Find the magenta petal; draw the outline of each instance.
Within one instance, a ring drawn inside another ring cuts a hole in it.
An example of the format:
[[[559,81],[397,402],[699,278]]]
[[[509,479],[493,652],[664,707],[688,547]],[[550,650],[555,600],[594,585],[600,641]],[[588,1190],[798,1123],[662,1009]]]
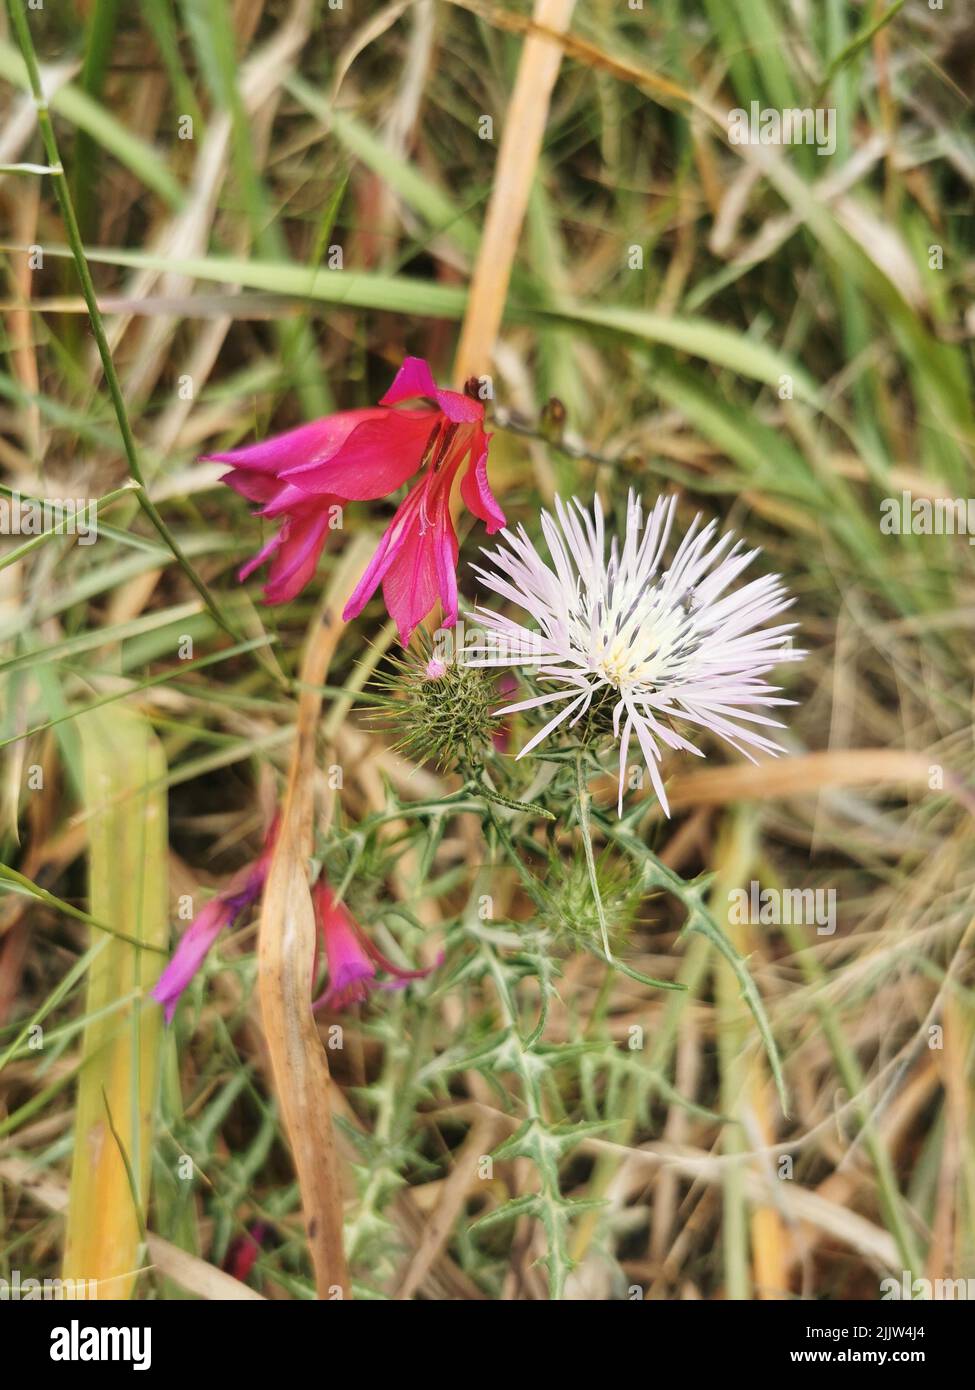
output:
[[[367,961],[365,965],[358,962],[350,962],[341,967],[320,999],[312,1004],[313,1011],[319,1007],[331,1007],[342,1009],[353,1003],[364,1002],[374,981],[376,971]]]
[[[279,535],[279,542],[264,589],[265,601],[271,605],[287,602],[298,594],[314,575],[320,556],[328,537],[329,521],[327,510],[301,516],[293,516],[286,521]]]
[[[371,562],[343,611],[343,620],[348,621],[358,616],[381,582],[387,610],[396,623],[401,644],[407,646],[416,627],[430,612],[439,597],[445,607],[445,626],[453,626],[457,617],[456,568],[459,546],[444,501],[440,500],[441,512],[436,521],[421,526],[424,505],[434,506],[427,478],[407,496],[384,536]]]
[[[447,419],[454,423],[471,423],[482,420],[484,412],[482,403],[463,393],[437,387],[428,363],[423,359],[408,356],[404,361],[388,391],[381,399],[381,405],[391,405],[421,396],[434,399]]]
[[[411,527],[416,525],[416,514],[424,489],[422,482],[410,492],[395,514],[366,570],[349,599],[343,611],[343,621],[349,622],[359,615],[382,581],[408,539]]]
[[[400,367],[390,387],[381,399],[381,405],[392,405],[402,401],[422,396],[435,398],[438,390],[427,361],[416,357],[406,357]]]
[[[419,467],[438,416],[434,410],[396,411],[381,409],[378,414],[358,425],[349,435],[340,447],[325,459],[313,459],[290,466],[281,474],[287,481],[310,494],[331,493],[349,500],[370,500],[385,496],[399,488]]]
[[[164,1007],[166,1022],[171,1022],[180,996],[200,966],[218,934],[230,921],[233,909],[222,897],[216,897],[203,907],[181,939],[172,958],[151,991],[152,997]]]
[[[378,407],[372,407],[333,414],[254,444],[226,452],[203,455],[200,461],[216,461],[230,463],[234,468],[278,475],[297,465],[319,463],[331,457],[353,431],[367,419],[389,414]]]
[[[316,498],[312,504],[305,494],[299,494],[302,503],[298,509],[291,508],[277,534],[267,541],[260,551],[239,569],[238,578],[242,583],[265,562],[271,562],[264,588],[264,602],[273,605],[283,603],[295,597],[314,576],[319,558],[328,538],[333,507],[342,505],[339,498]],[[279,496],[292,503],[288,495],[292,490],[286,486],[280,489]],[[277,499],[273,508],[264,510],[265,516],[277,510]]]
[[[311,892],[319,926],[324,936],[329,979],[329,986],[325,994],[312,1007],[334,1004],[339,1008],[350,1002],[360,1002],[366,997],[369,986],[376,976],[376,969],[364,949],[351,916],[343,904],[336,905],[330,888],[324,879],[320,877]]]
[[[396,624],[401,645],[407,646],[416,627],[432,609],[439,596],[439,587],[432,535],[429,531],[421,536],[418,530],[412,530],[383,579],[383,594],[387,609]]]
[[[331,504],[341,506],[343,499],[334,495],[328,496],[313,495],[289,482],[281,482],[275,484],[275,492],[261,511],[262,516],[272,518],[296,512],[323,511]]]
[[[437,389],[436,400],[444,414],[450,422],[472,424],[483,421],[484,408],[481,402],[465,394],[445,389]]]
[[[258,568],[267,561],[282,544],[283,536],[283,531],[279,531],[264,545],[260,551],[242,566],[238,572],[238,581],[243,582]]]
[[[473,445],[469,466],[462,478],[461,492],[464,503],[471,512],[485,523],[489,534],[493,534],[506,524],[506,518],[494,497],[489,484],[487,473],[488,448],[491,436],[482,432]]]
[[[450,628],[456,624],[458,612],[458,594],[456,576],[458,556],[458,543],[449,514],[445,511],[442,524],[437,526],[432,540],[439,595],[443,610],[443,627]]]
[[[261,892],[267,875],[278,825],[276,814],[266,834],[264,848],[259,858],[239,871],[222,892],[205,904],[181,939],[171,960],[151,991],[152,997],[164,1006],[166,1021],[171,1022],[180,995],[196,972],[220,931],[236,919],[243,910],[251,905]]]
[[[269,502],[276,496],[280,485],[273,475],[239,469],[234,469],[223,475],[220,481],[229,486],[247,500],[264,504]]]
[[[324,877],[320,877],[312,889],[313,904],[319,928],[324,937],[328,966],[329,988],[312,1006],[313,1010],[328,1005],[341,1009],[350,1003],[365,1001],[371,988],[394,989],[402,988],[412,980],[423,978],[443,962],[442,953],[433,967],[410,970],[401,968],[387,958],[358,926],[344,905],[336,904],[330,887]],[[377,979],[377,967],[394,978],[380,984]]]

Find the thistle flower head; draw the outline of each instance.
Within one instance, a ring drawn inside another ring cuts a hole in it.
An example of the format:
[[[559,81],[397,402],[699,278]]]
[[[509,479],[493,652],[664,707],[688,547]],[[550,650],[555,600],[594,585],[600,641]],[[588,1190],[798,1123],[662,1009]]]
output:
[[[729,535],[716,538],[716,521],[701,528],[697,517],[680,542],[668,566],[663,562],[675,519],[676,498],[659,498],[645,522],[640,501],[629,493],[624,536],[608,538],[598,497],[591,514],[575,498],[569,506],[556,497],[556,517],[542,512],[541,524],[550,559],[546,563],[523,529],[501,532],[506,544],[485,553],[495,568],[473,567],[487,587],[526,610],[535,627],[478,607],[478,621],[493,634],[493,653],[477,664],[536,665],[539,684],[556,688],[503,708],[498,715],[556,705],[557,711],[517,754],[522,757],[558,728],[599,716],[619,744],[621,815],[628,752],[634,734],[664,813],[669,810],[660,770],[662,747],[704,755],[675,725],[675,721],[707,729],[753,760],[753,750],[775,755],[778,745],[751,726],[782,727],[755,708],[788,704],[761,677],[780,661],[800,659],[804,653],[791,650],[791,624],[760,627],[792,603],[777,575],[762,576],[736,589],[735,582],[757,554]]]

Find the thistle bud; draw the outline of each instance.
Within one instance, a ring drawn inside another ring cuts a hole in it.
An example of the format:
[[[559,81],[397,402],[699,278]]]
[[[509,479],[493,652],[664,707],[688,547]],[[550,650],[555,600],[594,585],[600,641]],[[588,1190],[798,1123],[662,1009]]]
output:
[[[393,747],[419,762],[431,762],[441,771],[458,768],[467,773],[479,767],[492,749],[493,740],[503,723],[492,711],[499,701],[493,678],[485,670],[434,654],[427,637],[404,655],[391,658],[391,669],[376,680],[387,695],[378,718],[379,725],[395,732],[399,736]]]

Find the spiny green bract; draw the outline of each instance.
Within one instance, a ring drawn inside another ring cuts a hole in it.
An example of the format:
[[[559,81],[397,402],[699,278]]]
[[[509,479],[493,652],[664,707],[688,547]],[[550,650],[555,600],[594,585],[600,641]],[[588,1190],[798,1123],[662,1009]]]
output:
[[[601,933],[599,917],[586,862],[580,854],[566,859],[553,855],[545,879],[540,885],[544,902],[541,913],[542,923],[556,933],[566,933],[586,944],[600,941]],[[622,944],[631,927],[643,895],[643,888],[631,865],[614,857],[603,855],[596,865],[596,879],[606,919],[610,942],[615,946]]]
[[[432,762],[440,771],[457,767],[469,772],[479,767],[489,752],[494,734],[501,728],[501,722],[492,711],[503,702],[490,675],[481,669],[435,656],[428,639],[421,639],[416,650],[392,659],[392,670],[377,677],[376,683],[388,693],[381,706],[379,722],[398,736],[394,747],[418,761]]]

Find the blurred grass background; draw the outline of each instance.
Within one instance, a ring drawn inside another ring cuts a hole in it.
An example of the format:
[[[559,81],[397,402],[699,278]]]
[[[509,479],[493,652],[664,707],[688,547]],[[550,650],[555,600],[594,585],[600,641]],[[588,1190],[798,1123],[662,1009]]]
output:
[[[788,671],[790,761],[753,771],[673,768],[674,820],[647,814],[641,831],[682,876],[713,870],[710,905],[723,918],[736,885],[835,888],[839,927],[732,927],[771,1016],[793,1100],[781,1116],[749,1016],[703,940],[675,943],[683,913],[665,898],[645,902],[627,948],[637,968],[688,984],[688,995],[654,993],[575,952],[548,1002],[541,1064],[494,1047],[498,1028],[530,1033],[545,991],[531,973],[515,994],[473,968],[449,990],[389,997],[344,1020],[345,1047],[330,1052],[350,1166],[346,1241],[360,1295],[536,1299],[548,1295],[545,1224],[533,1211],[475,1230],[472,1221],[534,1191],[539,1173],[524,1153],[500,1151],[488,1182],[475,1169],[537,1106],[576,1135],[542,1185],[586,1202],[569,1227],[569,1293],[584,1297],[876,1297],[883,1272],[975,1278],[972,1046],[972,552],[963,537],[882,535],[878,504],[887,496],[966,497],[972,490],[973,17],[924,5],[770,0],[586,0],[575,7],[492,367],[496,412],[491,479],[510,520],[530,525],[555,491],[620,500],[676,487],[685,522],[699,510],[746,534],[794,589],[807,662]],[[233,572],[258,547],[260,524],[195,456],[378,398],[405,352],[426,356],[447,381],[529,10],[468,0],[361,5],[97,0],[28,13],[69,187],[151,499],[237,638],[233,646],[126,491],[102,508],[98,544],[12,538],[0,558],[0,830],[9,891],[0,903],[0,1271],[57,1272],[84,1032],[96,1004],[86,982],[104,935],[85,921],[90,817],[77,714],[100,700],[140,709],[164,749],[166,774],[131,794],[168,793],[170,911],[254,857],[294,731],[293,679],[319,584],[284,609],[264,609]],[[226,1295],[225,1270],[270,1298],[313,1296],[292,1171],[267,1078],[255,994],[254,926],[220,942],[160,1047],[144,1296]],[[128,472],[49,174],[2,172],[1,482],[26,496],[114,497]],[[369,845],[357,908],[372,929],[395,928],[410,956],[467,930],[485,879],[476,821],[419,817]],[[454,784],[410,764],[338,700],[327,732],[343,771],[341,826],[436,797]],[[729,145],[724,113],[749,104],[835,108],[837,151]],[[0,166],[44,162],[17,42],[0,31]],[[507,949],[536,950],[530,907],[509,880],[491,883]],[[332,663],[331,682],[354,685],[376,604]],[[135,1047],[132,997],[119,997],[115,1046]],[[349,528],[378,531],[390,509],[349,508]],[[558,439],[540,416],[551,396],[568,412]]]

